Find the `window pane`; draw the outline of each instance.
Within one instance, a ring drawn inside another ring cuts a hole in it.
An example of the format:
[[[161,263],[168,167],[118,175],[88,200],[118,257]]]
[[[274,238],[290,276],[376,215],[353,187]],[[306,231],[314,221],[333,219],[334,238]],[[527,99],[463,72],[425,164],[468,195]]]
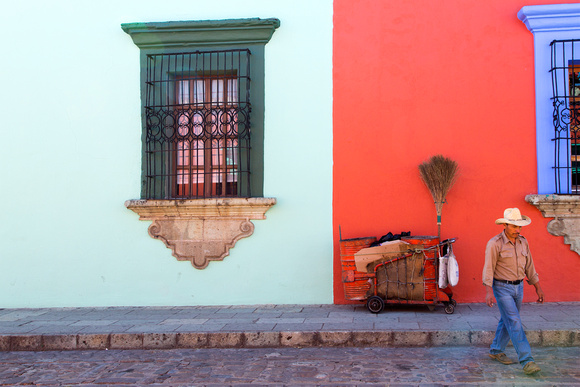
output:
[[[189,184],[189,176],[185,170],[178,170],[177,173],[177,184],[180,185]]]
[[[213,79],[211,82],[211,96],[212,94],[211,100],[212,104],[217,103],[223,103],[224,101],[224,82],[223,80]]]
[[[237,81],[233,79],[228,79],[227,82],[227,88],[228,90],[227,95],[227,99],[228,103],[232,104],[237,103],[238,99],[238,92]]]
[[[201,104],[205,102],[205,82],[202,80],[196,80],[194,83],[194,103],[197,104]]]
[[[199,140],[194,140],[193,143],[192,158],[193,156],[193,166],[203,166],[204,164],[204,152],[203,141]]]
[[[237,113],[237,108],[227,109],[227,117],[228,121],[227,134],[230,136],[237,136],[238,132]]]
[[[189,142],[183,141],[179,141],[177,144],[177,164],[178,166],[182,166],[189,165],[190,161],[190,151]]]
[[[188,130],[189,118],[188,113],[181,113],[178,118],[178,131],[179,135],[184,136],[188,135],[189,128]]]
[[[192,174],[192,183],[195,184],[200,184],[204,183],[204,175],[203,170],[194,170],[194,172]]]
[[[229,183],[233,182],[237,182],[237,173],[233,172],[228,172],[227,175],[227,182]]]
[[[222,165],[221,158],[222,154],[223,156],[223,140],[212,140],[212,165],[215,167],[220,166],[221,163]]]
[[[190,92],[189,88],[190,84],[189,81],[185,80],[180,80],[182,81],[178,81],[177,99],[177,103],[180,104],[189,104],[190,102],[189,95],[190,97]]]
[[[227,143],[226,162],[228,166],[236,166],[238,163],[238,147],[237,149],[238,142],[237,140],[233,140],[229,139],[231,140],[227,140]]]
[[[203,132],[203,116],[201,113],[197,112],[193,114],[193,130],[194,134],[198,136],[202,134]]]
[[[220,121],[221,111],[217,109],[213,109],[211,112],[209,119],[210,120],[209,127],[208,129],[213,136],[219,136],[217,135],[221,133],[221,129],[218,133],[218,128],[220,128]]]

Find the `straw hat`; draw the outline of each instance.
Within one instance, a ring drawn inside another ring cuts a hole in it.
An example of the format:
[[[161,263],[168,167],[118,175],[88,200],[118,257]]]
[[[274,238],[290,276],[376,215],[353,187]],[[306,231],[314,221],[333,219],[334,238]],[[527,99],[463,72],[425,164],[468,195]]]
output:
[[[522,216],[518,208],[507,208],[504,212],[504,217],[500,218],[495,221],[496,224],[512,224],[518,226],[526,226],[531,223],[531,219],[526,216]]]

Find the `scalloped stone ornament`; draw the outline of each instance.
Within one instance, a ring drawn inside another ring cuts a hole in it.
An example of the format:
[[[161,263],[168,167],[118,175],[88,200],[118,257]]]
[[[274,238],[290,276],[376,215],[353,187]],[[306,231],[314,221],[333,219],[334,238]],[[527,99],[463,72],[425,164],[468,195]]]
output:
[[[254,224],[249,220],[256,219],[265,219],[265,212],[277,202],[275,198],[228,198],[223,199],[163,200],[128,200],[124,206],[140,215],[140,220],[152,220],[148,230],[150,236],[161,241],[171,250],[174,257],[181,261],[190,261],[193,266],[198,269],[204,269],[212,261],[221,261],[229,254],[229,250],[234,247],[237,241],[253,234]]]
[[[526,201],[538,208],[542,215],[546,218],[552,217],[553,219],[547,224],[547,230],[551,235],[564,237],[564,243],[569,244],[571,249],[580,255],[580,195],[559,195],[553,194],[547,195],[535,194],[524,197]]]

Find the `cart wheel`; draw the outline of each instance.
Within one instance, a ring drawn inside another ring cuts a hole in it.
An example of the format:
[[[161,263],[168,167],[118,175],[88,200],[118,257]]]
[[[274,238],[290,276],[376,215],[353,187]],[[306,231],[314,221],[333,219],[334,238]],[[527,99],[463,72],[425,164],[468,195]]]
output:
[[[367,303],[367,307],[370,312],[375,313],[379,313],[383,310],[384,306],[384,302],[382,298],[378,296],[372,296],[368,299]]]
[[[451,301],[450,299],[451,304],[455,307],[457,306],[457,302],[456,301],[452,299]]]
[[[452,303],[447,303],[449,304],[446,304],[444,309],[446,314],[453,314],[454,312],[455,307],[454,306]]]

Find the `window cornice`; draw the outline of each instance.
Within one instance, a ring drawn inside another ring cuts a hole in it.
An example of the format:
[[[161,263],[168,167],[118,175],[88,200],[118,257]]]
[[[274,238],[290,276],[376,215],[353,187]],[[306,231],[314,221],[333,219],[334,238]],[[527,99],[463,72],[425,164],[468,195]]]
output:
[[[526,6],[522,7],[518,13],[518,17],[532,33],[541,32],[571,31],[580,30],[580,4],[554,4],[552,5],[546,5]]]
[[[266,44],[271,38],[274,32],[280,25],[280,21],[275,18],[262,19],[258,18],[243,19],[214,20],[198,21],[153,22],[149,23],[127,23],[121,25],[122,29],[131,36],[135,44],[141,49],[152,49],[197,46],[251,44]]]

